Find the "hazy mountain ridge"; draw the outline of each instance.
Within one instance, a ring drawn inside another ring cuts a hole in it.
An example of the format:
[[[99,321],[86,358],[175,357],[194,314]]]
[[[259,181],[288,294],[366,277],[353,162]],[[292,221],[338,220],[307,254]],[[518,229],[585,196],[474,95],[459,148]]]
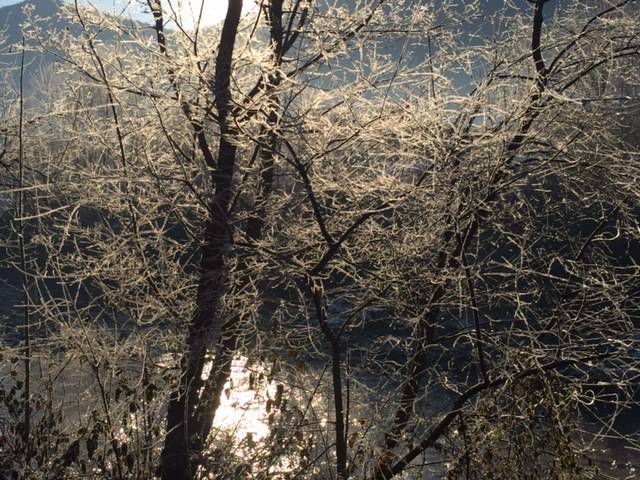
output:
[[[17,85],[19,74],[21,44],[24,37],[23,26],[28,18],[24,7],[31,7],[31,17],[43,19],[47,29],[54,30],[69,27],[58,17],[62,4],[62,0],[27,0],[27,1],[5,7],[0,8],[0,67],[7,76],[0,83],[4,94]],[[25,38],[26,50],[25,56],[26,86],[31,85],[35,76],[48,64],[54,61],[53,56],[32,51],[29,40]]]
[[[21,42],[22,36],[22,25],[27,18],[24,11],[25,6],[31,6],[33,15],[43,18],[53,17],[58,14],[62,5],[62,0],[27,0],[16,4],[0,8],[0,31],[2,31],[5,45],[17,44]]]
[[[62,13],[65,2],[61,0],[27,0],[20,3],[0,8],[0,76],[0,93],[5,95],[17,89],[21,59],[21,44],[24,37],[25,45],[25,87],[28,95],[32,93],[37,94],[38,81],[52,75],[51,66],[61,60],[55,52],[43,52],[41,45],[23,32],[23,27],[30,18],[37,20],[39,30],[45,33],[66,31],[75,36],[80,35],[82,31],[79,25],[66,19]],[[117,33],[106,28],[98,32],[98,37],[102,42],[109,43],[115,42]],[[119,22],[127,26],[137,26],[143,31],[147,28],[145,24],[131,20],[120,19]],[[31,9],[28,15],[25,7]],[[109,13],[101,12],[107,18]],[[149,35],[153,31],[148,29]]]

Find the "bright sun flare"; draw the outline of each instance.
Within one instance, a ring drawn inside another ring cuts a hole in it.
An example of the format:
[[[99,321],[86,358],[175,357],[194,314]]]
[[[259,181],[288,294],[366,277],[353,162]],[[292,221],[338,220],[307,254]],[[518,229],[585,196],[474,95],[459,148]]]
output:
[[[201,25],[205,26],[219,23],[223,21],[225,17],[228,5],[228,0],[171,0],[171,2],[167,2],[166,8],[171,16],[177,15],[178,19],[184,24],[190,26],[196,23],[202,7],[202,18]],[[255,7],[255,0],[245,0],[243,8],[245,13]]]

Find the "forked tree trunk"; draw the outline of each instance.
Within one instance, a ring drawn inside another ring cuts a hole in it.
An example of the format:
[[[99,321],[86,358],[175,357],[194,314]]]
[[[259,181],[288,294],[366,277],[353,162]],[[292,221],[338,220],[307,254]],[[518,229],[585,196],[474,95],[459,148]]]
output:
[[[197,423],[195,412],[203,385],[202,372],[208,347],[218,342],[224,321],[221,315],[221,301],[227,289],[228,279],[227,253],[232,239],[228,213],[233,191],[233,178],[236,160],[235,129],[229,120],[230,84],[234,46],[242,9],[242,0],[230,0],[217,54],[215,78],[212,86],[217,108],[221,136],[216,167],[212,175],[215,191],[209,206],[209,216],[205,230],[201,255],[201,269],[197,295],[197,305],[187,333],[186,349],[180,364],[180,378],[177,386],[171,394],[167,415],[167,434],[161,457],[161,476],[163,480],[187,480],[193,477],[196,463],[191,457],[192,445],[203,441],[192,437],[203,434]]]
[[[212,427],[215,415],[220,405],[220,400],[224,386],[230,375],[232,361],[241,340],[242,332],[239,322],[239,315],[234,314],[224,324],[219,336],[220,339],[211,371],[203,386],[200,400],[190,420],[193,424],[191,431],[197,433],[192,437],[191,452],[198,457],[206,447],[206,439]],[[254,207],[255,212],[247,221],[245,233],[247,240],[256,241],[262,238],[266,215],[266,205],[273,187],[275,156],[277,145],[280,108],[276,88],[279,80],[275,72],[270,74],[264,85],[264,90],[268,99],[266,105],[267,116],[266,123],[262,126],[257,147],[260,163],[260,176],[256,201]],[[282,8],[282,0],[271,0],[264,8],[267,23],[270,27],[271,43],[271,59],[272,67],[277,70],[280,66],[283,53]],[[240,273],[239,283],[249,283],[252,268],[240,258],[237,268]]]

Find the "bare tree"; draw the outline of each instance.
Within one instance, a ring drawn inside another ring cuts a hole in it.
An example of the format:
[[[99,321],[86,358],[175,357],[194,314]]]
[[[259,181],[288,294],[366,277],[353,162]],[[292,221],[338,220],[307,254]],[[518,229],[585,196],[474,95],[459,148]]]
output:
[[[38,47],[59,58],[59,74],[70,80],[66,86],[50,90],[48,109],[26,108],[24,154],[29,167],[19,188],[29,206],[30,309],[39,326],[27,360],[38,367],[41,384],[33,391],[34,449],[45,445],[38,437],[59,439],[46,455],[34,458],[29,475],[37,478],[37,463],[46,458],[58,477],[80,473],[98,478],[432,478],[591,478],[604,437],[615,437],[637,450],[637,431],[619,431],[621,417],[637,403],[638,154],[625,113],[636,102],[639,80],[638,1],[577,2],[559,7],[548,1],[507,2],[487,21],[482,2],[403,5],[376,0],[357,3],[265,0],[243,17],[241,0],[231,0],[222,27],[181,24],[176,4],[148,0],[152,29],[75,4],[61,10],[69,29],[42,35],[37,18],[25,27]],[[244,375],[258,402],[262,437],[226,431],[219,414]],[[65,381],[74,383],[73,402],[65,401]],[[20,164],[7,161],[7,176],[16,172]],[[19,415],[20,407],[6,400],[6,409]],[[6,151],[13,156],[18,145],[9,140]]]

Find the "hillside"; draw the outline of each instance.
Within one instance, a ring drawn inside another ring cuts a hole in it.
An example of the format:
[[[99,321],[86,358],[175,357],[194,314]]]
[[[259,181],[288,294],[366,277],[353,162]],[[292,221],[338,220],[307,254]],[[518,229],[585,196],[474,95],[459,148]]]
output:
[[[32,15],[46,20],[42,26],[45,30],[51,32],[68,26],[58,18],[61,4],[61,0],[27,0],[27,1],[5,7],[0,8],[0,49],[0,67],[3,73],[8,75],[8,80],[0,83],[0,90],[5,95],[7,90],[15,87],[17,83],[20,58],[19,51],[23,36],[22,27],[27,19],[24,8],[27,5],[32,8]],[[29,51],[25,56],[27,85],[31,85],[34,78],[54,60],[52,55],[45,54]],[[33,42],[26,41],[27,50],[32,50]]]
[[[27,0],[20,3],[0,8],[0,75],[8,77],[0,82],[0,94],[5,95],[18,87],[21,45],[23,38],[23,28],[26,24],[29,17],[26,12],[30,9],[30,18],[36,20],[39,31],[44,33],[43,40],[51,37],[57,32],[63,32],[74,36],[82,34],[80,26],[65,19],[61,10],[64,5],[64,0]],[[26,33],[25,38],[26,51],[25,58],[25,85],[27,97],[38,94],[39,80],[47,78],[53,74],[51,68],[56,63],[60,62],[60,58],[55,51],[42,52],[49,49],[43,46],[38,39],[33,38],[32,34]],[[113,44],[118,34],[109,28],[105,28],[95,32],[97,39],[107,44]],[[139,28],[143,35],[152,30],[146,30],[144,24],[124,19],[119,22],[127,27],[134,26]],[[105,18],[109,15],[105,13]]]

